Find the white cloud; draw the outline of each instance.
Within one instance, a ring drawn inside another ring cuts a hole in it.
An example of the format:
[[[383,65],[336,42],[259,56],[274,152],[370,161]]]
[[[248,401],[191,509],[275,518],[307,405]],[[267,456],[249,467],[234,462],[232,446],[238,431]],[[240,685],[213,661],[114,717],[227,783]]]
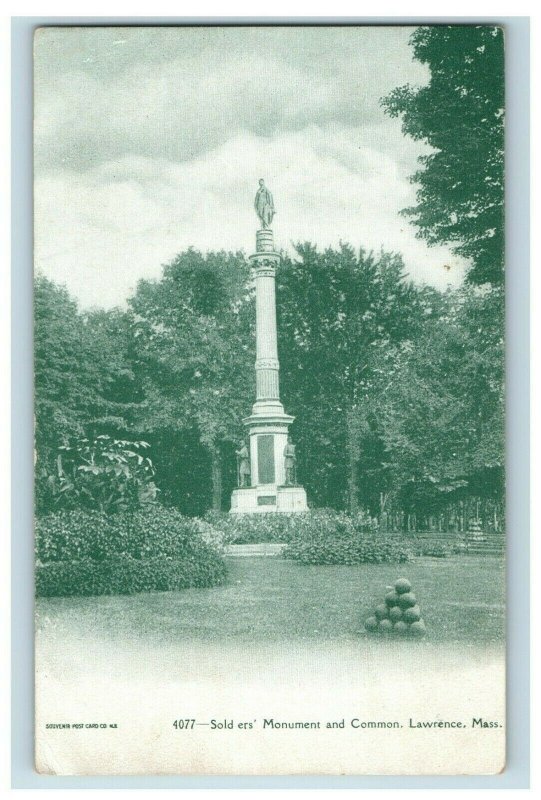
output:
[[[61,166],[79,170],[127,155],[165,158],[172,161],[190,160],[245,131],[266,137],[280,131],[298,131],[312,124],[357,127],[377,123],[383,116],[378,100],[401,82],[423,83],[427,69],[412,59],[407,43],[411,28],[347,27],[327,28],[156,28],[122,29],[102,28],[43,28],[36,39],[35,102],[36,136],[36,164],[41,171]]]
[[[427,68],[412,60],[407,41],[412,28],[339,26],[335,27],[283,27],[45,28],[38,31],[35,44],[35,216],[36,268],[69,288],[84,306],[123,304],[140,277],[159,277],[161,266],[190,245],[202,249],[252,249],[257,222],[252,207],[258,177],[265,177],[276,201],[275,236],[278,247],[291,248],[291,242],[309,240],[323,247],[346,241],[360,247],[401,251],[412,278],[442,286],[461,279],[465,267],[444,248],[429,249],[414,237],[414,230],[398,211],[414,202],[414,190],[407,178],[415,169],[420,145],[401,135],[400,122],[384,116],[379,99],[399,84],[425,82]]]
[[[450,282],[457,283],[463,277],[464,265],[445,248],[430,248],[415,238],[413,228],[398,212],[414,201],[414,190],[405,177],[416,148],[404,139],[404,150],[397,159],[384,145],[393,134],[393,120],[378,128],[311,125],[297,131],[278,132],[265,137],[243,132],[197,158],[182,162],[132,155],[105,162],[84,172],[63,169],[36,179],[36,267],[54,280],[65,284],[84,306],[122,304],[141,277],[160,277],[161,265],[190,245],[202,249],[242,249],[252,251],[257,223],[252,205],[259,177],[264,177],[274,194],[277,213],[274,224],[276,245],[288,249],[294,241],[312,241],[322,247],[344,241],[364,248],[394,250],[403,254],[411,278],[443,287]]]

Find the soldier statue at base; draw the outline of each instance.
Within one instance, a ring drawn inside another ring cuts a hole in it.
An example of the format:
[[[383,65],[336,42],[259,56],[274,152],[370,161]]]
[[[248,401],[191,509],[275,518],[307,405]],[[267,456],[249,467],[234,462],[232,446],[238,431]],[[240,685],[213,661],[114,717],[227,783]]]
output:
[[[236,451],[237,461],[237,469],[238,487],[245,488],[250,485],[250,458],[247,446],[244,442],[242,442],[239,450]]]
[[[285,481],[286,486],[292,486],[296,485],[296,456],[295,452],[296,448],[292,443],[290,438],[288,435],[288,440],[284,450]]]

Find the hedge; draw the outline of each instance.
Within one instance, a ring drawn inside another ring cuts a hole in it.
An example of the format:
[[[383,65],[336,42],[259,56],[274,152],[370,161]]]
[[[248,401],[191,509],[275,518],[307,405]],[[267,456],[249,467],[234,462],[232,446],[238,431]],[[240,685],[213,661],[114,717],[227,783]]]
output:
[[[300,513],[235,514],[208,512],[203,519],[223,534],[225,542],[229,544],[247,544],[267,542],[289,543],[297,539],[317,535],[331,539],[351,535],[356,532],[371,532],[374,527],[374,522],[365,512],[354,516],[328,509],[319,509]]]
[[[203,540],[200,521],[187,518],[174,509],[154,507],[152,509],[108,515],[97,512],[74,511],[53,513],[37,519],[35,535],[36,565],[36,595],[43,596],[126,594],[154,590],[162,591],[222,584],[226,578],[225,561],[217,548]]]
[[[412,560],[414,554],[412,548],[402,540],[385,536],[371,534],[367,534],[358,531],[334,539],[317,534],[306,538],[300,537],[292,541],[283,551],[283,557],[297,561],[302,564],[325,565],[352,565],[364,563],[402,563]]]
[[[328,509],[322,509],[290,514],[280,513],[254,514],[222,514],[209,511],[204,520],[223,533],[225,542],[238,543],[282,542],[287,545],[283,552],[283,556],[305,564],[401,563],[412,559],[415,551],[411,544],[401,539],[378,533],[376,521],[363,511],[353,515]]]
[[[415,542],[417,555],[438,558],[445,558],[450,556],[454,551],[454,547],[450,544],[446,542],[436,541],[432,541],[425,539]]]

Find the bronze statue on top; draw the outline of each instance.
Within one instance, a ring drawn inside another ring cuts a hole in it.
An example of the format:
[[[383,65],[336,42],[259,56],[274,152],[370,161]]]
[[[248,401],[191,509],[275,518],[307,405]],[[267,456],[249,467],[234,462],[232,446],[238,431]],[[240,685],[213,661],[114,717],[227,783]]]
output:
[[[265,185],[264,180],[260,178],[259,183],[259,188],[256,195],[254,206],[261,223],[263,229],[269,229],[272,223],[273,218],[276,212],[274,206],[272,194]]]

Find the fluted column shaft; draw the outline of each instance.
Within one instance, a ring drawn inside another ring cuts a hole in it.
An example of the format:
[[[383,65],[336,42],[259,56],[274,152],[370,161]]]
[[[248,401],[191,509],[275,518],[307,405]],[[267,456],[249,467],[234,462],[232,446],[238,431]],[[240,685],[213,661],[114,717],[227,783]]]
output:
[[[257,251],[251,258],[255,271],[256,297],[256,401],[267,400],[279,400],[279,366],[277,344],[276,306],[275,287],[275,271],[281,257],[273,251],[272,231],[268,230],[258,231],[257,240]]]

